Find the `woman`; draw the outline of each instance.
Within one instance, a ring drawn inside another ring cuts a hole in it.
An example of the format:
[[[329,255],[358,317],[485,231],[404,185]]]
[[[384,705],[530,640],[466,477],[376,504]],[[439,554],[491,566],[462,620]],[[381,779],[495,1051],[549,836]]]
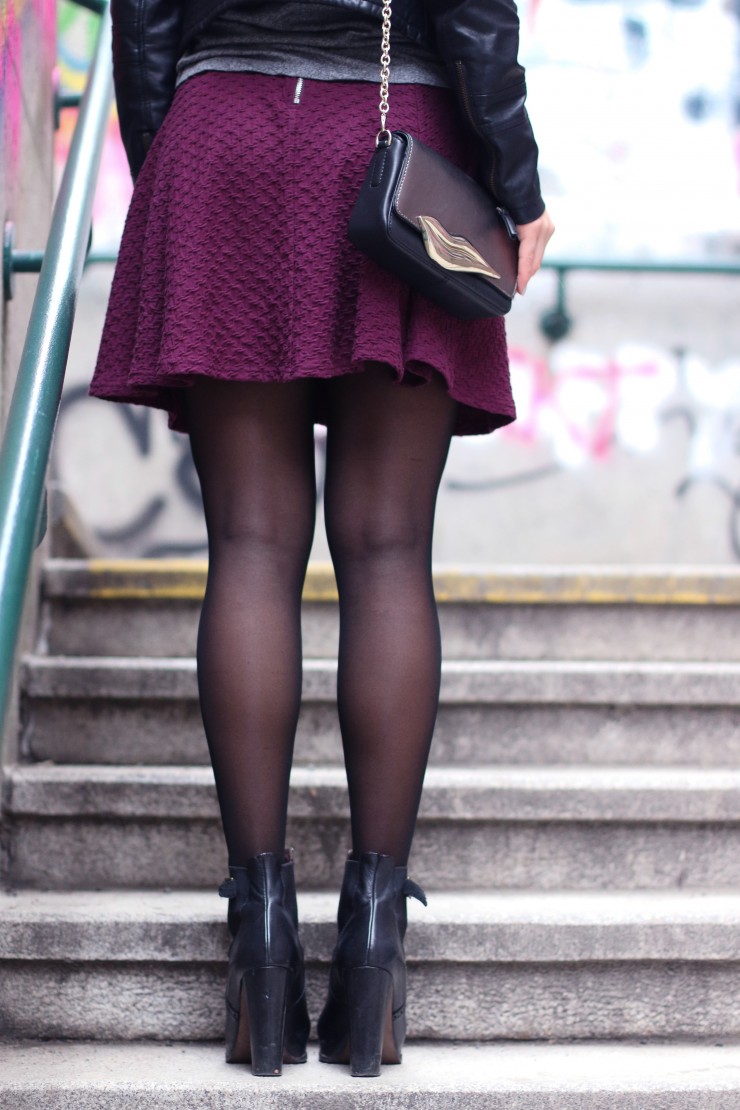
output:
[[[313,423],[327,424],[326,527],[340,598],[338,706],[350,797],[352,849],[344,874],[327,1002],[318,1023],[321,1060],[350,1063],[354,1075],[377,1075],[382,1062],[399,1062],[404,1033],[406,897],[425,897],[405,873],[437,708],[440,671],[439,629],[431,582],[431,539],[436,495],[452,434],[486,433],[514,419],[502,322],[455,320],[356,252],[346,239],[346,225],[374,144],[380,42],[380,0],[113,0],[115,79],[121,129],[136,186],[122,242],[92,392],[99,396],[166,408],[173,428],[189,433],[203,494],[209,541],[209,573],[198,638],[199,691],[229,856],[230,877],[223,885],[232,937],[226,999],[227,1060],[251,1063],[254,1074],[280,1074],[282,1062],[303,1062],[308,1032],[292,860],[284,851],[287,795],[301,688],[300,603],[315,517]],[[553,230],[539,192],[536,147],[525,110],[516,10],[511,0],[393,0],[391,120],[466,169],[475,170],[517,222],[521,242],[518,289],[523,294]]]

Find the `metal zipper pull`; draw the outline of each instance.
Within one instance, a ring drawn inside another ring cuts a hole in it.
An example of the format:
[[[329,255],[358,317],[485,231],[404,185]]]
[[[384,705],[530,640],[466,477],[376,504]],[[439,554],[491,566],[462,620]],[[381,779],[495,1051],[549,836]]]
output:
[[[294,93],[293,103],[297,105],[300,104],[304,79],[301,76],[297,81]]]

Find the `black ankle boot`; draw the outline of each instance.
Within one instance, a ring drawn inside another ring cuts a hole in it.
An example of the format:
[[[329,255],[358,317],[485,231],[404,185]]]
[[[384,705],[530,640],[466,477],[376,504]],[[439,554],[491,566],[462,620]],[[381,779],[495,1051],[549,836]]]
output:
[[[229,952],[229,968],[226,992],[226,1060],[230,1063],[251,1063],[254,1075],[281,1075],[283,1063],[302,1063],[306,1061],[306,1047],[310,1026],[304,990],[303,951],[299,937],[293,862],[289,856],[273,853],[263,853],[247,861],[246,867],[231,867],[229,877],[219,888],[219,895],[229,898],[228,923],[233,938]]]
[[[318,1022],[321,1061],[328,1063],[350,1063],[353,1076],[378,1076],[381,1064],[400,1063],[405,1031],[406,972],[403,943],[407,923],[406,898],[411,895],[426,904],[426,897],[420,887],[408,879],[406,867],[396,867],[392,856],[368,853],[346,862],[338,913],[338,938],[332,959],[328,998]]]

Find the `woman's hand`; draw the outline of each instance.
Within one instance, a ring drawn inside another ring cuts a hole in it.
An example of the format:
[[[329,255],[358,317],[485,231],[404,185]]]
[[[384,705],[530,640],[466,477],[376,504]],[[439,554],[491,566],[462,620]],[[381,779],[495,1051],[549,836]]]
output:
[[[537,220],[525,224],[517,225],[517,231],[519,238],[519,263],[518,268],[517,291],[523,295],[531,277],[540,269],[546,245],[556,229],[549,215],[546,210]]]

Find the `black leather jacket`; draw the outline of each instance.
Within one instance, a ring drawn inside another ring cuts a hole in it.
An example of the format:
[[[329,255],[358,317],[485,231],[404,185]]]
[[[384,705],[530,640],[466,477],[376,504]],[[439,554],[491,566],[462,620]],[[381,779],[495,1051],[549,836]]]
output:
[[[433,47],[447,66],[463,115],[480,144],[482,179],[500,203],[507,207],[518,224],[539,218],[544,209],[537,173],[537,148],[524,104],[526,93],[524,72],[518,61],[519,22],[514,0],[393,0],[393,28]],[[187,42],[217,15],[240,0],[112,0],[114,78],[122,137],[133,176],[137,175],[153,136],[163,120],[173,97],[176,62]],[[380,17],[382,0],[305,0],[312,3],[331,3],[372,13]]]

